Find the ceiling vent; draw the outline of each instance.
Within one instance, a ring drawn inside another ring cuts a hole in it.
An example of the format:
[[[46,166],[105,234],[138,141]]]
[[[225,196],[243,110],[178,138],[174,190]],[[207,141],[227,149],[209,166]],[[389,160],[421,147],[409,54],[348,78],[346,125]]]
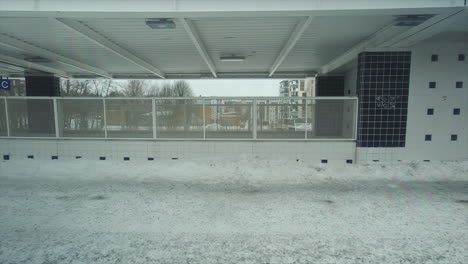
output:
[[[157,18],[159,19],[153,18],[155,19],[147,19],[145,22],[150,28],[155,29],[175,29],[176,27],[176,25],[172,19],[168,18]]]
[[[38,56],[28,56],[23,59],[29,62],[38,63],[47,63],[51,62],[51,61],[45,58]]]
[[[245,56],[231,55],[229,56],[222,56],[220,57],[220,61],[227,62],[240,62],[245,60]]]
[[[406,15],[396,16],[395,25],[396,26],[416,26],[424,22],[430,18],[434,16],[435,15],[428,14],[424,14],[422,15]]]

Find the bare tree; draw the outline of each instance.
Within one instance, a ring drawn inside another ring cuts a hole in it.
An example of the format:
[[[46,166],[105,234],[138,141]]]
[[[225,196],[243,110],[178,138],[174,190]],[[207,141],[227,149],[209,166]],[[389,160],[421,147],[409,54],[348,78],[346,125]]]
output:
[[[109,80],[95,79],[96,80],[92,80],[91,85],[93,89],[93,94],[96,96],[107,96],[114,87],[114,83],[113,80]]]
[[[143,80],[129,80],[126,85],[126,86],[123,87],[123,93],[125,96],[132,97],[141,97],[145,95],[146,82]]]
[[[61,96],[89,96],[93,97],[107,96],[116,88],[115,82],[112,80],[95,79],[93,80],[71,79],[61,79]]]
[[[91,90],[90,83],[92,82],[89,80],[81,80],[73,79],[75,80],[66,79],[62,79],[61,82],[61,95],[64,96],[94,96]]]
[[[158,95],[160,97],[173,97],[173,90],[171,84],[167,82],[166,82],[164,83],[163,83],[162,87]]]
[[[184,80],[179,80],[173,83],[173,93],[175,97],[191,97],[193,96],[193,92],[189,84],[189,83]]]
[[[154,84],[150,87],[151,88],[146,89],[145,94],[145,96],[152,97],[158,97],[160,93],[161,90],[158,84],[156,83]]]
[[[115,89],[111,91],[110,91],[108,95],[106,96],[111,97],[125,97],[125,94],[121,91]]]

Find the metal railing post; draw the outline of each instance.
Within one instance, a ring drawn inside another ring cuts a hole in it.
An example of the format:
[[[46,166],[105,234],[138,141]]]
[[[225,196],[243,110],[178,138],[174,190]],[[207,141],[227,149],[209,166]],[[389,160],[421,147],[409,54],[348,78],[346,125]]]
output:
[[[305,103],[305,139],[309,138],[308,137],[307,133],[308,125],[308,108],[307,99],[304,99]]]
[[[107,125],[107,121],[106,106],[106,102],[105,98],[102,99],[103,103],[103,111],[104,127],[104,134],[106,139],[108,138]]]
[[[156,107],[155,98],[152,98],[152,115],[153,131],[153,139],[155,139],[157,138],[157,134],[156,127],[157,129],[156,118]]]
[[[203,98],[203,112],[202,110],[203,118],[203,138],[205,141],[206,137],[206,122],[205,107],[205,101]]]
[[[7,137],[10,137],[10,128],[9,115],[8,106],[8,102],[7,98],[4,98],[5,111],[6,119],[6,125],[7,133]]]
[[[54,117],[55,129],[56,138],[59,138],[60,136],[58,121],[58,114],[57,99],[55,98],[53,98]]]
[[[359,102],[358,98],[355,98],[354,102],[355,122],[354,133],[354,137],[352,138],[357,141],[358,130],[358,126],[359,110]]]
[[[253,99],[253,139],[256,140],[257,138],[257,99]]]

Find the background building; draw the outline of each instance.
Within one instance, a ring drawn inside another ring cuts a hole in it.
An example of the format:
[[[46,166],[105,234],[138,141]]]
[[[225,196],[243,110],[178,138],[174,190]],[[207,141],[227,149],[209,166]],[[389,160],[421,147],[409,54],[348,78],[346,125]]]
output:
[[[280,96],[291,97],[310,97],[315,95],[315,78],[307,78],[305,79],[283,80],[280,83],[279,94]]]

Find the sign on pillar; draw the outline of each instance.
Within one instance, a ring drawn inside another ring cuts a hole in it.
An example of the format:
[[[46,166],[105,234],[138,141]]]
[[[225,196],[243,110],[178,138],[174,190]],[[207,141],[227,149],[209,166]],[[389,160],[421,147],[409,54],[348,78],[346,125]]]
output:
[[[0,79],[0,90],[10,90],[11,88],[11,83],[9,79]]]

